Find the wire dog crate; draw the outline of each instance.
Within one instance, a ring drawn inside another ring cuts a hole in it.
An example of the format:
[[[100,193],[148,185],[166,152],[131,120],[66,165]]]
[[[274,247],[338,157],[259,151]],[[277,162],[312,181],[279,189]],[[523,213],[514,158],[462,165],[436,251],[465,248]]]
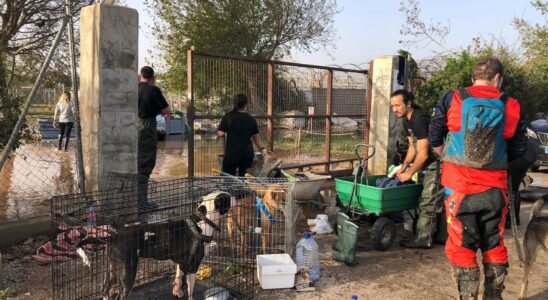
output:
[[[166,299],[176,295],[183,297],[191,293],[193,299],[203,299],[216,294],[217,299],[251,299],[255,296],[256,254],[287,253],[292,254],[296,242],[295,225],[298,210],[293,200],[293,184],[281,179],[261,178],[200,177],[182,178],[156,182],[136,175],[110,173],[101,191],[52,197],[51,206],[53,234],[51,243],[53,299],[96,299],[102,297],[124,299]]]

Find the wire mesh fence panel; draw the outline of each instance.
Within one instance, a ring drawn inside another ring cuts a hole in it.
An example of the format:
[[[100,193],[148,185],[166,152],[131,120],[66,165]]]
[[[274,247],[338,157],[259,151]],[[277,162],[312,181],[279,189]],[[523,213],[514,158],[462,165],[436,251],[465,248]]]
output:
[[[262,144],[273,149],[278,157],[284,161],[284,167],[297,167],[301,165],[326,165],[332,161],[354,159],[353,150],[354,145],[363,141],[368,134],[366,126],[367,114],[367,88],[368,76],[366,71],[304,65],[282,62],[245,59],[226,57],[191,51],[192,63],[189,73],[192,95],[189,104],[190,120],[194,127],[194,134],[191,138],[194,143],[193,157],[188,158],[195,175],[211,174],[211,168],[219,165],[218,155],[224,152],[224,142],[203,142],[216,140],[215,132],[222,116],[232,109],[232,102],[235,94],[242,93],[248,96],[249,102],[247,111],[257,120]]]
[[[75,156],[75,129],[71,130],[67,151],[58,151],[59,145],[58,137],[60,129],[53,127],[53,117],[56,103],[64,90],[62,86],[51,88],[42,88],[38,90],[36,97],[24,121],[25,125],[16,144],[16,149],[11,151],[0,172],[0,222],[31,217],[37,215],[48,213],[48,201],[53,195],[73,193],[78,190],[78,174]],[[10,89],[10,95],[24,101],[30,92],[30,88]],[[9,138],[12,128],[0,128],[2,136]],[[64,150],[67,139],[64,138],[60,148]]]
[[[51,242],[43,246],[39,252],[52,258],[52,274],[54,299],[87,299],[117,295],[131,299],[164,299],[177,295],[192,295],[194,300],[215,296],[219,299],[250,299],[255,296],[256,254],[287,253],[292,254],[295,244],[295,230],[296,208],[293,198],[293,184],[284,180],[264,178],[200,177],[175,179],[163,181],[144,181],[137,175],[111,174],[103,190],[97,192],[53,197],[51,205],[53,234]]]

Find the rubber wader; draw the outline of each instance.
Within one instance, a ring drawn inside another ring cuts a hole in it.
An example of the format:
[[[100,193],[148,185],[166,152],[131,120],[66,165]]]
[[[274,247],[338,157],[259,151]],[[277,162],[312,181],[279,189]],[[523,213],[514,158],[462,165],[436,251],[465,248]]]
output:
[[[350,221],[349,217],[345,214],[341,212],[338,212],[336,222],[338,238],[337,240],[333,241],[333,258],[338,261],[345,262],[346,265],[352,266],[356,264],[356,249],[358,230],[358,226]]]

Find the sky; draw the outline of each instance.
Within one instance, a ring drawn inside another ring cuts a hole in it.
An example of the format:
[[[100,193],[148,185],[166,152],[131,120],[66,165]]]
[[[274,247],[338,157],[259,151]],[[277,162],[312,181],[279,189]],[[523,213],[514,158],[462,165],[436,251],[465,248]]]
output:
[[[378,56],[395,54],[400,49],[405,49],[411,52],[415,59],[428,58],[441,49],[433,44],[426,46],[408,46],[398,43],[405,38],[399,33],[405,20],[400,10],[400,0],[337,0],[337,7],[340,12],[335,16],[334,23],[335,34],[334,47],[319,50],[313,53],[293,52],[292,56],[283,60],[319,65],[333,65],[351,68],[355,65],[362,67],[368,62]],[[523,18],[533,23],[543,23],[547,21],[530,4],[530,0],[421,0],[421,19],[428,23],[432,21],[439,22],[450,27],[450,32],[445,41],[445,46],[450,49],[465,49],[475,36],[489,41],[502,39],[506,44],[518,46],[518,33],[511,24],[515,17]],[[153,17],[141,0],[126,0],[127,6],[137,9],[139,13],[139,66],[152,63],[156,66],[159,62],[151,60],[148,53],[158,51],[155,47],[156,43],[150,29],[153,23]]]

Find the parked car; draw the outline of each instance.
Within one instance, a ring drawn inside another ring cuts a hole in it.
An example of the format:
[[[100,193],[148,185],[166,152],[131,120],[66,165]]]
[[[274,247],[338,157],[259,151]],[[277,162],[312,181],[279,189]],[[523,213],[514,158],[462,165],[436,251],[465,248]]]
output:
[[[528,145],[534,145],[537,151],[537,159],[531,167],[531,171],[538,171],[541,166],[548,166],[548,114],[538,113],[536,116],[536,120],[530,123],[530,125],[527,130],[529,141]]]

